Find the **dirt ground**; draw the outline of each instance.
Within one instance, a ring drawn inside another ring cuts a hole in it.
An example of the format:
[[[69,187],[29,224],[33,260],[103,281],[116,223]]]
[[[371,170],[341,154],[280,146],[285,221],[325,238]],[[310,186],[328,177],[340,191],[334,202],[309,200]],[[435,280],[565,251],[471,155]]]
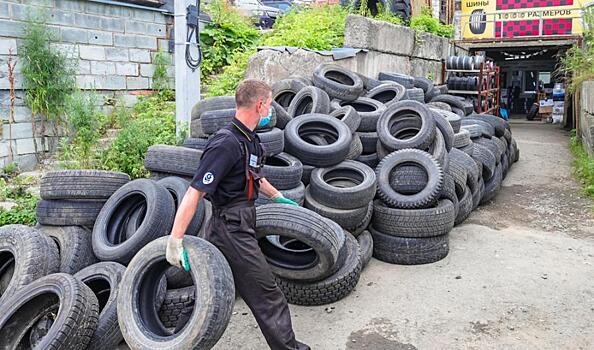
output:
[[[493,202],[476,210],[466,222],[451,231],[450,253],[447,258],[434,264],[415,266],[390,265],[373,259],[365,270],[355,291],[345,299],[331,305],[316,307],[290,306],[297,337],[315,349],[372,349],[376,350],[453,349],[594,349],[594,218],[591,201],[580,197],[579,188],[571,174],[571,155],[568,149],[568,133],[556,126],[537,123],[518,122],[513,124],[512,130],[521,151],[520,161],[514,165],[504,182],[502,189]],[[229,327],[215,349],[267,349],[266,344],[249,310],[242,301],[238,300]]]

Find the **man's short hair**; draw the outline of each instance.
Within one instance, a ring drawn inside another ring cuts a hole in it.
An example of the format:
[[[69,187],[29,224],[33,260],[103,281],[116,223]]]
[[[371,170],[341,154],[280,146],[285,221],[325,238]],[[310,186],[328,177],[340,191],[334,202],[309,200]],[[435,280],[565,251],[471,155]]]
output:
[[[269,85],[263,81],[254,79],[248,79],[241,82],[238,87],[235,94],[236,107],[239,108],[252,106],[260,97],[265,100],[270,96],[271,90]]]

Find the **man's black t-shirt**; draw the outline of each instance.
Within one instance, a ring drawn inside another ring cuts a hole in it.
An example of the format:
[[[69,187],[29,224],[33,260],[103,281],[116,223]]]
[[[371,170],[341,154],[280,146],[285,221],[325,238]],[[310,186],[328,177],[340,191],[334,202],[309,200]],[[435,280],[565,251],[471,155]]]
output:
[[[257,134],[249,129],[242,123],[238,119],[234,118],[231,124],[225,127],[231,134],[219,131],[209,140],[203,152],[200,163],[192,181],[191,186],[197,190],[204,192],[213,205],[218,207],[223,206],[245,196],[246,180],[245,157],[238,140],[247,144],[250,160],[258,162],[262,156],[259,145],[259,140]]]

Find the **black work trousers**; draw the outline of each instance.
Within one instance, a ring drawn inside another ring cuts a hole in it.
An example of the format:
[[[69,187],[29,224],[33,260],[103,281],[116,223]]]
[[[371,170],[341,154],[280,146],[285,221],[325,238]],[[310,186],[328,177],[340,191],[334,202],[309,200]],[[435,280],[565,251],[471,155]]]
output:
[[[296,341],[292,325],[290,313],[287,302],[283,294],[275,282],[271,269],[261,251],[255,235],[255,208],[252,203],[243,202],[221,209],[213,207],[213,215],[207,226],[205,238],[219,249],[226,258],[232,270],[236,288],[239,293],[252,312],[271,350],[310,350],[309,346]]]

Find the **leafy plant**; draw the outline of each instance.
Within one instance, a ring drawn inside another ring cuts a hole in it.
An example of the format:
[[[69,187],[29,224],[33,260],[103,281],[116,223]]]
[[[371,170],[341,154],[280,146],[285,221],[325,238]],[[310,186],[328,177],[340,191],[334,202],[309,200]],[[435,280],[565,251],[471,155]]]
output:
[[[256,51],[255,49],[251,49],[244,52],[239,52],[233,55],[232,62],[231,64],[223,68],[221,74],[215,76],[210,79],[211,83],[208,87],[206,94],[207,97],[230,95],[233,95],[238,85],[244,78],[245,72],[247,69],[249,59]]]
[[[2,173],[10,177],[14,176],[18,173],[19,169],[18,164],[14,162],[13,162],[4,166],[3,170],[2,168]]]
[[[412,17],[410,23],[410,27],[418,31],[430,33],[435,35],[444,37],[448,38],[452,38],[454,34],[454,29],[452,25],[445,25],[439,22],[439,20],[433,17],[429,8],[424,8],[421,15]]]
[[[581,46],[573,45],[564,55],[560,57],[560,63],[558,71],[562,75],[567,75],[568,79],[568,92],[572,93],[581,87],[582,83],[588,80],[594,79],[594,9],[590,8],[582,9],[583,33],[583,42]]]
[[[101,169],[126,172],[133,178],[147,177],[148,172],[144,167],[144,157],[149,147],[155,144],[168,144],[172,145],[178,143],[176,136],[175,109],[174,103],[170,99],[172,95],[162,94],[142,98],[135,106],[132,117],[118,134],[110,146],[101,155]]]
[[[219,71],[224,66],[231,64],[231,58],[234,53],[245,50],[254,46],[261,36],[258,31],[251,22],[249,18],[242,16],[237,10],[233,8],[224,0],[216,0],[206,6],[206,12],[210,15],[212,22],[206,26],[206,28],[200,32],[200,39],[203,52],[203,60],[201,66],[201,71],[202,79],[206,80],[208,76]]]
[[[67,98],[73,91],[75,87],[75,68],[73,61],[69,59],[62,53],[50,46],[50,42],[54,39],[43,17],[39,16],[29,18],[25,26],[23,42],[18,52],[22,66],[23,82],[25,94],[25,101],[33,114],[40,117],[40,135],[44,135],[47,121],[54,122],[54,127],[62,122],[61,118]],[[43,148],[45,150],[45,137],[41,137]],[[35,119],[33,117],[34,129],[36,131]],[[37,151],[37,142],[35,146]]]
[[[338,5],[329,5],[325,6],[321,6],[302,8],[298,8],[286,14],[275,22],[273,28],[273,32],[263,40],[263,44],[269,46],[293,46],[318,50],[328,50],[337,47],[342,47],[344,40],[344,33],[345,23],[348,12],[346,9]]]
[[[574,134],[570,140],[570,149],[574,156],[573,166],[576,177],[580,180],[583,185],[583,189],[586,194],[594,199],[594,159],[590,157],[577,137],[574,130]]]
[[[70,141],[64,140],[61,151],[61,159],[66,162],[66,168],[90,168],[94,166],[95,161],[95,157],[92,151],[101,135],[100,132],[104,123],[105,117],[98,108],[99,96],[93,92],[86,93],[78,91],[69,98],[67,102],[67,109],[66,118],[72,137]]]
[[[37,195],[32,194],[28,189],[36,182],[30,177],[18,176],[8,181],[0,177],[0,200],[14,202],[15,206],[8,210],[0,207],[0,226],[12,224],[36,225],[36,217],[35,212],[37,204],[40,199]]]
[[[169,77],[167,74],[167,66],[171,63],[168,55],[161,51],[159,51],[155,56],[153,61],[155,68],[152,79],[152,90],[162,91],[169,88]]]

